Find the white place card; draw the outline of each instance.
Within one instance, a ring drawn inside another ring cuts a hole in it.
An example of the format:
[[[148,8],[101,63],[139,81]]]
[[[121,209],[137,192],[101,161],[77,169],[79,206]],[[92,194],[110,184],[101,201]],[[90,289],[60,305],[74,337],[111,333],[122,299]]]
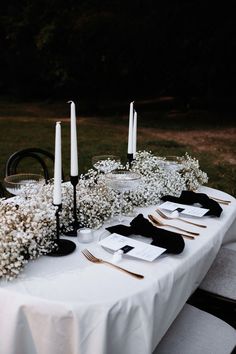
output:
[[[205,215],[209,210],[204,208],[193,206],[181,204],[167,201],[162,204],[158,206],[158,208],[170,211],[170,212],[177,211],[175,210],[179,211],[179,213],[191,216],[197,217],[201,217]]]
[[[159,256],[166,251],[166,249],[148,244],[144,242],[138,241],[128,237],[122,236],[116,233],[114,233],[100,241],[99,244],[104,247],[113,251],[117,251],[123,248],[124,247],[129,246],[126,248],[130,248],[130,249],[126,254],[132,257],[147,261],[151,261],[150,262],[154,260]]]

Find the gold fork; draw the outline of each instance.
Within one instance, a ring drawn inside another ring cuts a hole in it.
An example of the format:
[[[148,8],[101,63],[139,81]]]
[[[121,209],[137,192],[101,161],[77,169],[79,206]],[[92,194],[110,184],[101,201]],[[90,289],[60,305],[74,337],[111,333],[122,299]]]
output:
[[[156,212],[163,218],[169,220],[175,219],[180,220],[183,222],[194,225],[200,227],[205,228],[208,226],[204,225],[195,223],[184,219],[179,217],[168,216],[161,211],[162,210],[156,209]]]
[[[223,200],[215,197],[209,196],[209,198],[214,200],[220,204],[227,205],[228,205],[232,202],[229,200]]]
[[[218,199],[220,198],[209,196],[211,195],[207,195],[208,197],[209,198],[213,200],[214,200],[220,204],[228,205],[232,202],[230,200]],[[197,191],[195,190],[193,191],[197,193]]]
[[[152,215],[148,215],[149,220],[151,221],[153,225],[158,227],[160,226],[156,221]],[[185,238],[193,240],[196,238],[193,236],[188,235],[184,234],[175,233],[173,234],[180,235]]]
[[[173,225],[164,223],[154,216],[152,215],[148,215],[149,218],[155,221],[155,224],[161,226],[168,226],[176,229],[187,233],[192,235],[197,236],[200,234],[198,233],[192,232],[178,227]]]
[[[144,277],[143,275],[139,274],[129,271],[126,269],[120,267],[114,264],[99,258],[95,257],[91,252],[86,249],[85,249],[81,251],[86,258],[90,261],[94,263],[103,264],[101,263],[107,264],[115,268],[119,269],[119,270],[129,274],[134,277],[139,279],[143,279]]]

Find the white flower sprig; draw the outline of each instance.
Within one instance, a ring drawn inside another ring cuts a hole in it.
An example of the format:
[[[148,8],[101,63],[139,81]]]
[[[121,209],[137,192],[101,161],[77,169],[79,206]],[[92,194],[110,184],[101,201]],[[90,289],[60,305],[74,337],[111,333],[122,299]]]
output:
[[[56,208],[53,204],[53,186],[52,182],[39,188],[38,192],[33,194],[30,186],[26,186],[21,197],[4,200],[0,200],[0,278],[11,280],[18,276],[27,262],[51,251],[55,246],[54,240],[56,232],[56,220],[55,216]],[[164,158],[160,158],[147,151],[136,152],[136,159],[132,163],[131,169],[141,175],[140,182],[136,190],[124,193],[124,199],[122,203],[123,212],[128,213],[136,206],[146,206],[156,204],[162,195],[171,194],[177,196],[185,189],[194,190],[208,181],[206,173],[200,170],[199,163],[195,158],[191,158],[187,153],[177,159],[178,167],[172,169],[170,163]],[[81,175],[77,187],[77,217],[81,225],[93,228],[99,228],[103,222],[119,212],[120,208],[119,192],[111,189],[107,186],[105,176],[97,171],[89,170],[85,175]],[[62,209],[60,213],[60,223],[63,230],[69,230],[73,219],[73,190],[69,182],[62,185]],[[122,167],[128,169],[128,165]]]

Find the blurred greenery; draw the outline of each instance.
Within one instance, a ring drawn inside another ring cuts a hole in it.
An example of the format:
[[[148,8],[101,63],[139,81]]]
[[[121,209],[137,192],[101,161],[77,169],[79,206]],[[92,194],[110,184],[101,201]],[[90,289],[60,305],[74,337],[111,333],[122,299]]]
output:
[[[131,0],[127,1],[115,0],[70,0],[66,1],[58,0],[21,0],[9,0],[1,3],[0,24],[0,45],[1,49],[0,64],[0,95],[8,95],[21,98],[52,98],[89,99],[91,112],[99,105],[102,99],[120,98],[129,100],[135,98],[171,95],[182,97],[184,105],[188,105],[192,97],[198,97],[212,109],[235,109],[235,57],[236,37],[235,16],[229,4],[215,3],[204,1],[161,2],[152,0]]]

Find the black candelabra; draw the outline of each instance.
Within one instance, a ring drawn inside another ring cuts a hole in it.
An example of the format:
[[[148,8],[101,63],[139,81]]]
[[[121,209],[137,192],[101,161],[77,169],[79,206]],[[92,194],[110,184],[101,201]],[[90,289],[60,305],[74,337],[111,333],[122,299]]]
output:
[[[72,229],[72,230],[65,232],[65,234],[66,236],[75,237],[77,236],[77,231],[81,226],[79,222],[78,223],[77,214],[77,209],[76,192],[76,187],[78,183],[78,175],[76,176],[71,176],[70,179],[71,183],[73,187],[73,221],[71,225]]]
[[[129,169],[131,169],[132,165],[132,162],[134,159],[133,153],[128,153],[127,156],[128,161],[129,165]]]
[[[74,251],[76,247],[76,244],[73,242],[69,240],[64,239],[60,239],[60,223],[59,214],[62,208],[62,204],[56,205],[57,209],[56,210],[55,217],[56,215],[56,239],[54,240],[56,244],[56,246],[54,250],[47,254],[49,256],[55,256],[55,257],[68,255]]]

